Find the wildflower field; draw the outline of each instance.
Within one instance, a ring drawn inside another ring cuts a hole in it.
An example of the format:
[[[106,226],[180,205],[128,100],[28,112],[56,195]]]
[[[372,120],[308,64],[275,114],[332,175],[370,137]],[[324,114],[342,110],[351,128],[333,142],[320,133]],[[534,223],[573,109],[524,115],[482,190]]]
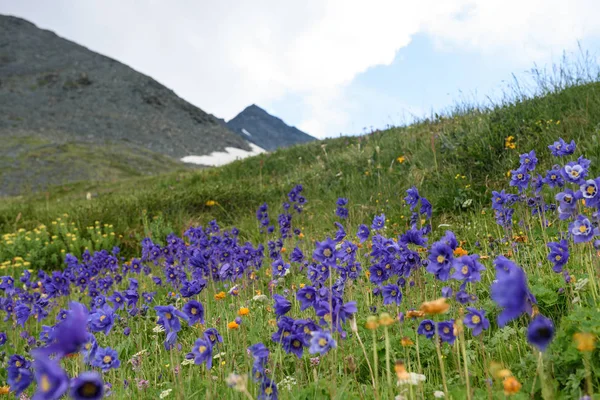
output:
[[[600,330],[600,238],[598,209],[600,205],[599,83],[567,85],[531,99],[522,99],[481,112],[471,111],[357,138],[343,138],[279,151],[208,171],[96,186],[90,183],[58,188],[49,195],[6,200],[0,207],[0,308],[1,394],[13,398],[56,399],[66,396],[77,399],[123,398],[224,399],[481,399],[528,398],[561,399],[600,398],[600,361],[597,340]],[[99,199],[79,200],[75,194],[97,189]]]

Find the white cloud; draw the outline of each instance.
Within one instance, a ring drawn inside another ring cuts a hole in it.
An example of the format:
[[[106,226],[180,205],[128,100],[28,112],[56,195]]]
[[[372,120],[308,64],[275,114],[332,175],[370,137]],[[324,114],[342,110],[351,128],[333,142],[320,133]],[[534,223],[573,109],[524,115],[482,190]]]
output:
[[[352,121],[352,101],[346,98],[347,88],[357,75],[374,66],[391,64],[398,50],[408,45],[415,33],[427,33],[444,50],[460,49],[485,53],[526,65],[546,59],[548,54],[573,47],[578,39],[600,35],[600,26],[595,21],[600,5],[596,0],[438,0],[412,1],[390,0],[355,1],[351,0],[312,0],[293,2],[276,0],[232,1],[160,1],[108,0],[92,2],[69,0],[50,2],[21,0],[0,5],[0,13],[13,13],[99,52],[117,59],[155,78],[189,101],[209,112],[228,119],[251,103],[266,106],[286,95],[302,96],[307,109],[304,121],[285,121],[318,136],[335,135]]]

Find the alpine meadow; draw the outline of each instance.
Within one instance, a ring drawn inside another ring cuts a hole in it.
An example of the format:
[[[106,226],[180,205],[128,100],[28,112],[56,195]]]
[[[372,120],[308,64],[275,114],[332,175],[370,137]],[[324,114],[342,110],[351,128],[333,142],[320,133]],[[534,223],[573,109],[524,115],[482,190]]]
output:
[[[0,203],[0,384],[0,397],[27,399],[171,398],[176,399],[456,399],[599,399],[600,390],[600,228],[600,76],[593,59],[584,54],[575,61],[566,58],[551,70],[533,69],[530,81],[511,84],[503,98],[491,104],[464,104],[405,126],[373,131],[364,135],[314,141],[258,155],[220,167],[197,170],[170,165],[167,173],[97,181],[80,181],[3,199]]]

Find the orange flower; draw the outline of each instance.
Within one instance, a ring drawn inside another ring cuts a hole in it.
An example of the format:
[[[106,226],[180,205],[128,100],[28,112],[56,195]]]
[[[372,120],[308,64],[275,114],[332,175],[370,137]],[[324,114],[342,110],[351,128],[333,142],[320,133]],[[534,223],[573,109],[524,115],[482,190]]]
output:
[[[284,253],[288,250],[284,247],[281,248],[281,253]]]
[[[522,385],[521,384],[514,376],[509,376],[504,379],[503,384],[504,392],[506,396],[518,393],[520,390]]]
[[[230,321],[227,326],[229,330],[234,330],[239,328],[239,323],[238,325],[236,321]]]
[[[275,325],[276,327],[276,320],[274,319],[270,319],[268,322],[269,325],[274,327]]]
[[[463,256],[468,254],[468,252],[461,247],[457,247],[454,251],[454,256],[457,257]]]
[[[398,380],[407,380],[410,376],[407,371],[404,362],[398,359],[395,363],[394,369],[397,376]]]
[[[394,319],[391,317],[389,313],[382,313],[379,318],[379,324],[386,326],[392,325],[394,323]]]
[[[589,352],[595,350],[595,344],[596,338],[593,334],[589,333],[574,333],[573,338],[577,343],[577,350],[584,352]]]
[[[304,283],[300,283],[299,286],[300,288],[304,288],[305,286],[305,284]]]
[[[4,386],[0,387],[0,395],[6,395],[10,393],[10,388],[7,384],[7,386]]]
[[[406,318],[420,318],[424,316],[426,314],[422,311],[414,310],[408,310],[406,313]]]
[[[396,160],[397,162],[401,164],[405,162],[406,158],[403,156],[399,156]]]
[[[304,238],[305,236],[302,232],[298,235],[300,239]]]
[[[226,296],[225,292],[222,291],[214,295],[215,300],[221,300],[225,298]]]
[[[415,343],[408,337],[403,337],[401,340],[401,345],[404,347],[411,346]]]
[[[245,316],[249,314],[249,309],[245,307],[241,307],[238,312],[238,315],[243,316]]]
[[[375,330],[378,326],[378,324],[377,317],[373,316],[369,316],[365,325],[365,328],[369,330]]]
[[[369,279],[371,274],[369,270],[366,270],[365,273],[366,278]]]
[[[446,298],[442,297],[436,300],[428,302],[425,302],[421,305],[420,310],[429,315],[439,314],[446,313],[449,309],[450,305],[446,303]]]

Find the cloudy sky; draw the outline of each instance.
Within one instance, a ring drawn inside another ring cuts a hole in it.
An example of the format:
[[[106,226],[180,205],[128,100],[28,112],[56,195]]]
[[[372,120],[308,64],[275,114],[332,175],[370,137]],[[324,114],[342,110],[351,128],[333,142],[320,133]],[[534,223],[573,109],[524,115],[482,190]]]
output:
[[[600,0],[357,0],[174,0],[170,1],[152,0],[0,0],[0,13],[23,17],[66,38],[120,61],[154,78],[200,108],[228,120],[253,102],[312,135],[323,137],[359,133],[366,128],[406,123],[413,115],[420,116],[451,106],[455,101],[478,99],[500,92],[513,73],[520,77],[536,63],[543,66],[559,60],[563,51],[572,52],[581,46],[592,51],[600,45]]]

